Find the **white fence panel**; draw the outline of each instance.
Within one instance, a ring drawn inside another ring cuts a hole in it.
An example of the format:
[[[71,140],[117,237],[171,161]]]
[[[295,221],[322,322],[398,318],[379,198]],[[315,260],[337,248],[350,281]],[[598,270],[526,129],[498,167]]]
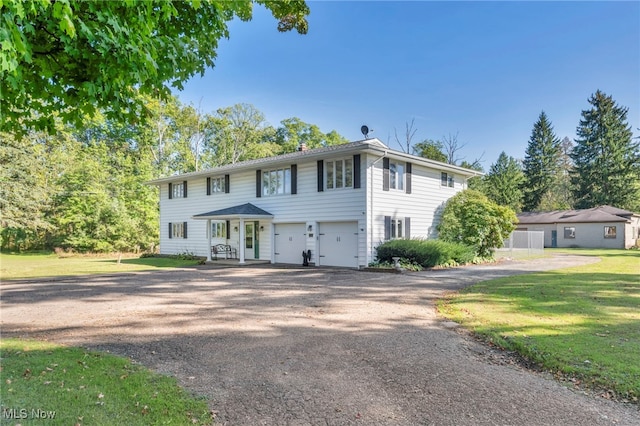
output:
[[[509,237],[503,241],[503,247],[496,251],[502,255],[509,255],[513,256],[522,255],[536,255],[544,253],[544,231],[513,231]]]

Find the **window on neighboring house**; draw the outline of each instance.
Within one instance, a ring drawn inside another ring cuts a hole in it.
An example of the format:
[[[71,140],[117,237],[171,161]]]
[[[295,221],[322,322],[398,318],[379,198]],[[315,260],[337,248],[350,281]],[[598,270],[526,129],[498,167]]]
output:
[[[170,239],[175,238],[187,238],[187,222],[177,222],[175,223],[169,223],[169,237]]]
[[[225,177],[217,177],[215,178],[211,178],[210,181],[210,192],[211,194],[220,193],[225,193],[226,191]]]
[[[564,230],[564,238],[567,239],[575,239],[575,227],[565,227]]]
[[[286,194],[291,194],[291,168],[283,168],[272,170],[262,172],[262,195],[267,196]]]
[[[441,186],[449,187],[453,188],[454,186],[454,176],[445,172],[441,172]]]
[[[211,237],[214,238],[226,239],[227,235],[227,232],[226,221],[220,221],[218,222],[212,222],[211,225]]]
[[[389,185],[390,189],[404,190],[404,183],[405,167],[403,163],[399,163],[389,162]]]
[[[169,198],[186,198],[187,196],[187,183],[185,180],[184,182],[178,183],[169,183]]]
[[[617,236],[617,227],[615,226],[604,226],[604,238],[611,239],[615,239]]]
[[[325,167],[326,173],[326,188],[328,189],[353,188],[353,161],[352,157],[347,159],[336,160],[330,161],[326,161]]]

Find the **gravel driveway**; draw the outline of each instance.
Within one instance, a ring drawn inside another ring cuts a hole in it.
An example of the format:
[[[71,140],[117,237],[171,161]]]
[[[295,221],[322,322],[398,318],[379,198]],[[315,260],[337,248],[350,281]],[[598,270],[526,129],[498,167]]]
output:
[[[175,376],[185,388],[207,397],[218,423],[236,425],[421,425],[639,425],[639,406],[616,403],[568,389],[543,374],[527,371],[499,352],[477,342],[436,315],[433,302],[444,293],[483,279],[586,263],[595,259],[567,255],[535,260],[397,275],[340,269],[252,267],[222,269],[209,266],[188,269],[94,277],[2,282],[1,325],[2,335],[37,338],[98,349],[127,356],[159,372]]]

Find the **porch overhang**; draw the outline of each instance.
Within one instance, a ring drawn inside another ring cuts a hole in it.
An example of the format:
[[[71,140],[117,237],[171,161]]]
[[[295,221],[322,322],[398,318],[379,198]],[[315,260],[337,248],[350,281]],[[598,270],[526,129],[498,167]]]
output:
[[[243,242],[245,239],[245,231],[244,227],[245,221],[258,220],[270,220],[274,218],[274,215],[250,203],[240,205],[231,207],[204,213],[192,216],[193,219],[200,220],[207,220],[207,230],[209,246],[211,246],[211,232],[209,232],[212,220],[239,220],[240,226],[238,227],[239,235],[239,264],[245,264],[245,247]],[[208,249],[207,261],[211,261],[211,253]]]

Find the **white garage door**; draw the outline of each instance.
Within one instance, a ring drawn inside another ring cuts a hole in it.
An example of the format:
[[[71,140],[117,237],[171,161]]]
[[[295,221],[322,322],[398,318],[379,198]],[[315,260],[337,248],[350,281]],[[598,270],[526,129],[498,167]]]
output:
[[[318,224],[319,246],[319,261],[321,266],[331,266],[358,267],[358,231],[357,222],[327,222]]]
[[[302,253],[306,246],[306,241],[305,224],[294,224],[275,224],[275,237],[274,241],[275,263],[281,263],[302,264],[303,260]]]

